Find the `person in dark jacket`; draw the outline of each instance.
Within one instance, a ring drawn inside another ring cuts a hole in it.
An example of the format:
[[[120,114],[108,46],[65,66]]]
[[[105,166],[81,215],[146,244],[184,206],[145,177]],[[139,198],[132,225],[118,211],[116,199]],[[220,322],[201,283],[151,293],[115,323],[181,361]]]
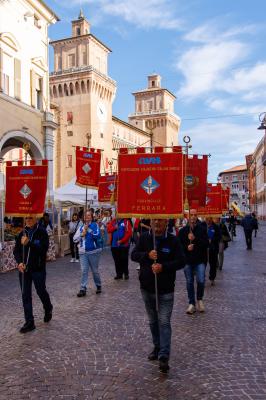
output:
[[[242,220],[241,224],[244,230],[245,238],[246,240],[247,250],[252,250],[252,234],[253,228],[254,230],[256,226],[256,222],[252,214],[247,214]]]
[[[140,269],[139,278],[141,291],[147,313],[154,346],[153,350],[148,357],[149,360],[155,360],[159,358],[159,367],[162,372],[166,373],[169,369],[168,360],[169,360],[171,343],[171,323],[170,323],[174,300],[174,291],[176,275],[176,271],[184,267],[185,263],[185,258],[178,238],[172,235],[167,232],[167,220],[161,219],[157,219],[153,220],[154,236],[151,231],[143,233],[140,237],[138,242],[132,252],[131,259],[140,264]],[[155,280],[155,273],[157,277],[158,299],[159,309],[156,311]]]
[[[219,245],[221,238],[221,232],[219,226],[215,224],[212,217],[208,217],[206,223],[207,221],[207,232],[209,240],[209,244],[208,259],[210,267],[209,274],[209,279],[211,283],[213,287],[215,283],[216,274],[218,263]]]
[[[197,219],[197,212],[194,208],[190,210],[190,215],[188,224],[179,231],[179,236],[186,258],[186,265],[184,271],[186,279],[189,305],[186,311],[187,314],[191,315],[195,313],[196,309],[194,282],[194,275],[196,275],[197,285],[197,307],[200,312],[204,312],[205,308],[203,302],[205,283],[205,273],[207,262],[207,251],[209,243],[206,227]]]
[[[254,237],[257,237],[257,232],[259,227],[258,224],[258,220],[254,211],[252,214],[252,216],[254,219]]]
[[[20,328],[20,333],[25,333],[34,330],[35,326],[32,305],[32,282],[33,282],[37,293],[43,305],[44,311],[44,322],[49,322],[52,318],[52,311],[53,307],[51,303],[49,295],[46,289],[46,255],[49,245],[49,240],[48,235],[45,229],[37,225],[35,216],[29,216],[25,218],[26,222],[26,228],[18,236],[14,250],[14,256],[18,266],[20,283],[22,291],[22,297],[25,319],[25,324]]]

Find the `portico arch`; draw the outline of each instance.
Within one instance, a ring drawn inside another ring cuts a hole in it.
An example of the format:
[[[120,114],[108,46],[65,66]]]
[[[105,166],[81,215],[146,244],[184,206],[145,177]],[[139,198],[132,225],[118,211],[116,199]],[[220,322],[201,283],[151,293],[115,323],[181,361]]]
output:
[[[11,150],[17,148],[22,148],[24,143],[30,143],[30,148],[29,153],[31,158],[39,160],[44,158],[44,152],[42,147],[40,143],[30,134],[24,131],[10,131],[5,133],[0,140],[0,159],[3,158],[6,153]]]

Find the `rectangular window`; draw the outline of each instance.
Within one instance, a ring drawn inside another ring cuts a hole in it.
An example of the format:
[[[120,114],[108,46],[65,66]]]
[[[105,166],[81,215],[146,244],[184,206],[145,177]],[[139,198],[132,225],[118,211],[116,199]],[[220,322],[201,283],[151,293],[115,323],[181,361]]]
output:
[[[72,168],[72,155],[67,155],[67,166],[68,168]]]
[[[85,52],[83,52],[83,65],[87,65],[87,53]]]
[[[100,133],[100,137],[103,138],[104,137],[103,133]]]
[[[67,112],[67,121],[68,125],[69,125],[73,124],[73,112]]]
[[[9,95],[9,77],[8,75],[4,73],[3,76],[3,93],[7,95]]]
[[[72,137],[73,135],[73,131],[67,131],[67,135],[68,137]]]
[[[75,54],[72,54],[68,55],[68,64],[69,68],[75,67]]]
[[[21,62],[19,59],[15,58],[14,61],[14,92],[15,98],[20,100],[21,98]]]
[[[43,108],[43,103],[42,105],[43,99],[43,79],[37,76],[36,79],[36,84],[35,88],[36,92],[36,108],[40,110],[44,109]]]

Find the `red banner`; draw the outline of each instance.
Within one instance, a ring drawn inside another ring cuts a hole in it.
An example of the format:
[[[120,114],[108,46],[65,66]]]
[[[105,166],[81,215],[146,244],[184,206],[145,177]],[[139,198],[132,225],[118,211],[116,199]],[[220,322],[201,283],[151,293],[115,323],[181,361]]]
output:
[[[12,162],[7,162],[6,173],[6,196],[5,213],[9,216],[22,216],[31,215],[42,216],[44,210],[47,187],[47,177],[48,169],[47,160],[43,160],[42,165],[36,165],[33,159],[28,166],[23,166],[21,161],[18,166],[12,166]]]
[[[119,217],[144,217],[151,218],[176,217],[183,213],[183,155],[179,152],[165,153],[156,149],[154,153],[148,153],[137,151],[137,154],[127,154],[126,149],[121,149],[118,159],[119,170],[118,175],[118,192],[117,211]]]
[[[99,180],[98,201],[101,202],[111,202],[116,201],[117,193],[117,174],[105,174],[107,175],[100,176]]]
[[[207,183],[207,187],[206,206],[204,207],[199,207],[196,201],[192,201],[190,207],[190,209],[194,209],[193,208],[197,210],[198,215],[211,216],[218,216],[222,214],[222,188],[220,183],[216,184]]]
[[[197,206],[205,206],[206,202],[206,189],[207,185],[208,163],[208,158],[206,154],[201,157],[197,155],[189,155],[188,158],[185,154],[184,159],[184,200],[187,199],[190,205],[193,200],[197,200]]]
[[[98,188],[99,183],[100,169],[101,155],[101,151],[99,150],[84,148],[80,147],[76,147],[76,184],[83,187],[92,188]]]
[[[228,212],[229,208],[230,194],[230,188],[222,188],[221,193],[221,197],[222,205],[221,207],[223,212]]]

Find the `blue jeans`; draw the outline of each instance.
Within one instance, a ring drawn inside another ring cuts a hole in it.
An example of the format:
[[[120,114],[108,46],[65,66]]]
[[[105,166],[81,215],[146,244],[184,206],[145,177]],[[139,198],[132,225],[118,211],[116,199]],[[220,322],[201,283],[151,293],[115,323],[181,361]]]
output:
[[[93,253],[87,252],[84,254],[80,254],[81,274],[81,290],[85,290],[87,289],[88,281],[88,277],[89,269],[91,269],[96,287],[101,286],[101,279],[98,270],[99,261],[101,252],[99,251],[100,252]]]
[[[197,300],[202,300],[204,295],[205,281],[205,273],[206,265],[203,263],[196,265],[189,265],[187,264],[184,269],[184,272],[186,279],[187,290],[189,303],[195,305],[195,298],[194,279],[194,275],[196,275],[197,287]]]
[[[32,302],[32,282],[33,282],[37,293],[43,305],[45,312],[50,312],[53,308],[50,299],[49,295],[46,289],[46,270],[40,271],[30,271],[24,272],[23,277],[21,272],[19,275],[19,279],[22,292],[22,298],[24,311],[25,321],[28,322],[33,322],[34,320]]]
[[[156,308],[156,302],[154,293],[150,293],[142,289],[141,291],[147,313],[154,346],[159,349],[159,359],[163,357],[169,358],[170,354],[171,340],[171,333],[172,333],[170,321],[174,302],[174,292],[163,294],[158,294],[159,309],[157,313]]]

